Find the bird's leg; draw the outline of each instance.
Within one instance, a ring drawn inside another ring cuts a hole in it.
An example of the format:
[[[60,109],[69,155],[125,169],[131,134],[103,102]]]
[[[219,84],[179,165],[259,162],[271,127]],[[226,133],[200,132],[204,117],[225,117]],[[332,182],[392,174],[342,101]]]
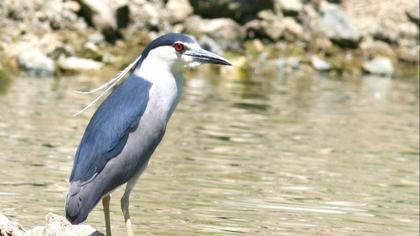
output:
[[[123,213],[126,226],[127,234],[127,236],[133,236],[132,226],[130,217],[129,212],[129,200],[130,194],[135,184],[140,176],[147,166],[149,162],[146,162],[142,167],[127,183],[125,191],[122,198],[121,199],[121,208]]]
[[[121,208],[123,213],[126,226],[127,234],[127,236],[133,236],[132,226],[129,211],[129,200],[130,194],[133,188],[139,177],[146,167],[148,163],[146,163],[138,173],[132,178],[127,182],[126,188],[123,196],[121,199]]]
[[[109,206],[111,197],[110,196],[109,194],[102,199],[104,214],[105,218],[106,230],[106,236],[111,236],[111,232],[110,215]]]
[[[123,196],[121,199],[121,208],[123,213],[126,226],[127,234],[127,236],[133,236],[133,234],[130,216],[129,211],[129,199],[132,188],[131,186],[130,188],[130,183],[131,182],[127,183],[127,186]]]

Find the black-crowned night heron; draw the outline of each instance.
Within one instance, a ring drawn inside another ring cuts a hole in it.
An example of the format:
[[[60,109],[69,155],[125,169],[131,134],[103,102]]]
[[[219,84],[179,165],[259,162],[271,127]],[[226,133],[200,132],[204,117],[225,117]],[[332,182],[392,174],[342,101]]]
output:
[[[102,199],[107,235],[111,235],[111,230],[109,210],[110,193],[119,186],[127,183],[125,191],[121,200],[121,207],[126,225],[127,235],[133,235],[129,212],[129,201],[130,193],[139,177],[145,169],[152,154],[164,135],[167,123],[179,100],[183,89],[183,68],[187,66],[194,66],[204,63],[231,65],[227,60],[201,48],[193,38],[187,35],[170,33],[157,38],[148,45],[134,63],[132,74],[110,94],[99,107],[89,122],[75,156],[73,168],[70,178],[70,185],[65,207],[66,217],[71,223],[76,224],[83,222],[98,202]]]

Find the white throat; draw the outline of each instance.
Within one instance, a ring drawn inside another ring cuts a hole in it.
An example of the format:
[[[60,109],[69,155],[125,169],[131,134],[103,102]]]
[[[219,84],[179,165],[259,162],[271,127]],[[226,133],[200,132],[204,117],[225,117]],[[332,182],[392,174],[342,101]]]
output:
[[[154,99],[159,108],[161,108],[167,120],[169,119],[180,99],[183,91],[183,69],[184,65],[176,58],[172,58],[166,51],[164,46],[150,51],[148,56],[144,59],[141,65],[135,69],[133,73],[139,77],[149,81],[152,83],[152,88],[150,91],[150,97]]]

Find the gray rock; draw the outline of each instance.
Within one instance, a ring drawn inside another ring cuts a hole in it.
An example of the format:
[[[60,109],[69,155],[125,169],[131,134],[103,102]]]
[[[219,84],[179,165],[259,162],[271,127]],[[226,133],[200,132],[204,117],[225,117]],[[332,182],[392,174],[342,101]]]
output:
[[[363,63],[363,71],[367,73],[372,74],[387,76],[392,76],[394,72],[394,67],[390,59],[386,57],[378,57],[371,60],[367,61]]]
[[[120,35],[117,27],[124,27],[128,25],[130,11],[127,4],[118,4],[118,2],[107,0],[78,0],[80,5],[80,9],[79,13],[85,20],[89,25],[94,27],[100,29],[106,40],[110,42],[114,42]]]
[[[289,41],[295,41],[299,39],[303,38],[304,34],[304,30],[302,26],[301,25],[297,23],[295,19],[291,17],[285,17],[281,22],[280,27],[282,28],[284,36],[285,39]]]
[[[261,29],[261,32],[266,35],[271,39],[275,41],[279,39],[283,36],[283,33],[284,29],[282,24],[281,23],[283,19],[280,15],[275,15],[272,11],[268,10],[265,10],[258,13],[258,17],[261,21],[260,25]]]
[[[221,46],[213,39],[209,37],[206,34],[199,39],[199,43],[204,49],[208,50],[217,54],[223,54],[223,50]]]
[[[361,34],[354,24],[352,23],[344,11],[337,6],[329,6],[326,10],[325,8],[324,14],[320,21],[320,30],[333,42],[338,45],[343,47],[356,48],[361,40],[362,37]]]
[[[276,15],[271,11],[265,10],[258,13],[258,19],[249,22],[244,26],[246,33],[247,37],[252,38],[268,38],[273,41],[276,41],[283,38],[289,41],[294,41],[298,39],[302,38],[304,31],[301,25],[297,23],[295,19],[291,17],[283,17]]]
[[[1,214],[0,215],[0,235],[3,236],[23,236],[23,235],[25,231],[23,227],[19,224],[15,222],[11,221],[5,216]]]
[[[116,27],[115,23],[112,9],[110,5],[109,6],[108,1],[98,0],[78,0],[78,1],[80,5],[80,13],[85,19],[89,25],[94,26],[109,26]]]
[[[27,73],[31,76],[53,76],[55,71],[55,64],[53,60],[46,55],[40,50],[36,48],[25,50],[17,55],[17,61],[20,69]]]
[[[93,236],[91,235],[100,236],[105,235],[99,232],[90,225],[72,225],[63,217],[52,213],[48,213],[46,217],[46,221],[45,226],[34,226],[31,230],[25,231],[21,225],[15,222],[11,221],[5,216],[0,214],[0,236],[58,236]]]
[[[185,22],[185,29],[187,32],[198,36],[207,35],[221,44],[220,45],[223,49],[240,50],[240,43],[242,40],[242,35],[241,28],[236,22],[231,19],[226,18],[212,19],[206,20],[201,18],[197,16],[193,16],[188,18]]]
[[[303,9],[303,5],[301,1],[299,0],[276,0],[276,3],[275,3],[277,11],[282,12],[286,15],[289,16],[297,16],[302,9]]]
[[[184,21],[187,17],[193,13],[193,9],[188,0],[169,0],[166,5],[166,9],[168,10],[169,16],[169,20],[173,23],[180,22]]]
[[[54,50],[47,54],[50,57],[55,60],[63,56],[68,57],[75,55],[75,52],[71,45],[67,44],[63,44],[61,45],[56,47]]]
[[[77,72],[91,70],[98,70],[102,68],[103,67],[103,63],[99,62],[89,59],[77,57],[70,57],[64,58],[66,57],[61,57],[58,61],[58,65],[62,70],[67,71],[72,71]]]
[[[328,71],[332,69],[332,67],[330,63],[323,60],[317,56],[313,55],[315,56],[311,56],[311,61],[313,68],[319,71]]]
[[[419,14],[420,8],[420,4],[418,1],[417,4],[413,7],[405,12],[410,21],[415,24],[419,27],[420,27],[420,21],[419,17],[420,13]]]
[[[231,18],[237,20],[235,21],[243,22],[253,18],[258,12],[265,9],[269,9],[274,10],[274,0],[245,0],[208,0],[204,1],[200,0],[189,0],[194,10],[194,13],[206,18]]]

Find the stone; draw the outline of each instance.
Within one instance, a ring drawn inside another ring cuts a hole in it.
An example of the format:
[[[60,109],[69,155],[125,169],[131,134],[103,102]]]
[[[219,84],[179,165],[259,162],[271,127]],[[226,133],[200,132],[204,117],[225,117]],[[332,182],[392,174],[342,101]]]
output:
[[[185,22],[185,30],[189,33],[198,36],[207,35],[218,42],[223,49],[238,50],[240,49],[240,44],[242,40],[242,35],[241,28],[236,22],[231,19],[226,18],[212,19],[203,19],[197,16],[193,16],[188,18]]]
[[[103,54],[101,50],[99,50],[98,46],[94,43],[90,41],[87,41],[83,46],[83,51],[80,56],[81,56],[88,59],[92,59],[98,61],[102,60]]]
[[[27,73],[31,76],[53,76],[55,71],[55,62],[40,50],[36,48],[25,50],[21,52],[21,53],[17,55],[17,61],[19,68]]]
[[[301,1],[299,0],[276,0],[276,9],[278,12],[282,12],[284,15],[289,16],[296,16],[302,11],[303,7],[303,5]]]
[[[351,48],[357,48],[361,40],[362,36],[358,29],[356,27],[350,20],[346,14],[342,9],[337,6],[330,6],[324,10],[324,14],[321,18],[319,27],[322,33],[323,33],[334,43],[342,47]]]
[[[363,52],[364,56],[371,58],[382,56],[393,58],[395,58],[395,53],[392,47],[387,43],[383,41],[374,40],[368,37],[366,37],[360,44],[360,48]]]
[[[209,37],[206,34],[199,39],[199,43],[203,49],[205,49],[217,54],[223,54],[223,50],[221,46],[213,39]]]
[[[112,9],[108,1],[98,0],[77,0],[80,5],[80,13],[85,19],[89,25],[98,27],[101,26],[109,26],[116,27],[115,23]]]
[[[281,22],[281,27],[283,31],[284,37],[286,40],[291,41],[295,41],[303,37],[303,33],[304,33],[303,27],[299,24],[298,24],[294,18],[290,17],[285,17]]]
[[[378,57],[371,60],[366,61],[364,62],[362,67],[364,72],[371,74],[386,76],[392,76],[394,73],[394,67],[390,59],[386,57]]]
[[[62,57],[58,60],[58,64],[59,68],[65,71],[71,71],[76,72],[92,70],[98,70],[102,68],[103,67],[103,63],[99,62],[89,59],[77,57],[70,57],[64,58],[66,57]]]
[[[23,236],[23,235],[25,232],[24,228],[19,224],[15,222],[11,221],[5,216],[1,214],[0,215],[0,236]]]
[[[67,221],[64,217],[51,213],[46,214],[46,222],[44,226],[34,226],[31,230],[25,231],[21,225],[8,219],[3,215],[0,214],[0,236],[59,236],[105,236],[89,225],[73,225]]]
[[[318,70],[319,71],[329,71],[333,68],[332,67],[330,63],[325,61],[317,56],[313,55],[312,57],[311,55],[311,63],[314,69]]]
[[[265,10],[258,13],[258,19],[248,22],[244,27],[246,34],[248,38],[267,38],[273,41],[277,41],[284,38],[289,41],[294,41],[302,38],[304,31],[302,26],[296,22],[295,18],[289,17],[283,17],[276,15],[270,10]]]
[[[203,17],[208,18],[230,18],[242,23],[246,22],[255,17],[258,12],[262,10],[269,9],[274,10],[274,0],[245,0],[208,0],[204,1],[200,0],[189,0],[194,10],[194,13]]]
[[[261,21],[260,25],[262,33],[268,36],[271,40],[275,41],[279,39],[283,36],[283,25],[281,24],[282,20],[282,17],[274,14],[273,12],[269,10],[265,10],[258,13],[258,17]]]
[[[63,56],[68,57],[75,55],[75,52],[71,45],[67,44],[64,44],[57,47],[51,52],[47,54],[50,57],[55,60]]]
[[[169,19],[171,23],[175,23],[184,21],[187,17],[193,13],[193,9],[188,0],[169,0],[166,5],[166,9],[168,10],[169,15]]]
[[[419,64],[420,59],[419,58],[418,52],[418,48],[413,48],[399,47],[396,52],[399,60],[406,63]]]
[[[420,12],[420,4],[417,0],[417,4],[408,10],[407,9],[406,14],[409,20],[413,23],[417,25],[417,27],[420,27],[419,10]]]
[[[128,25],[129,17],[130,12],[127,4],[118,4],[118,2],[114,2],[109,0],[77,0],[80,5],[80,9],[79,13],[85,20],[89,25],[99,29],[104,36],[107,41],[113,42],[120,37],[118,27],[124,27]]]

